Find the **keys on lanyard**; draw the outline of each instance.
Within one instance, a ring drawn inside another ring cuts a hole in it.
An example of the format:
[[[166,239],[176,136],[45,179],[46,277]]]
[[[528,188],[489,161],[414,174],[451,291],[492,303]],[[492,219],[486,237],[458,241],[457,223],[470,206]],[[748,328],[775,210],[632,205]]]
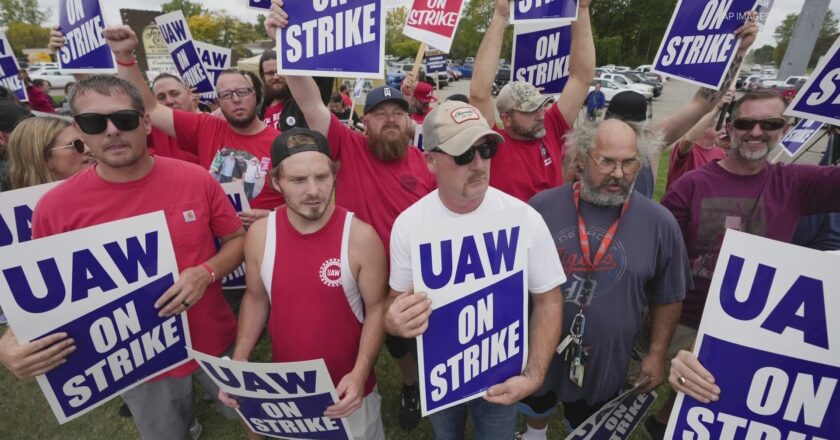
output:
[[[571,344],[566,351],[566,362],[570,362],[569,377],[577,386],[582,387],[585,373],[586,357],[588,350],[583,344],[583,336],[585,331],[586,317],[581,311],[574,318],[570,328],[570,335],[572,338]]]

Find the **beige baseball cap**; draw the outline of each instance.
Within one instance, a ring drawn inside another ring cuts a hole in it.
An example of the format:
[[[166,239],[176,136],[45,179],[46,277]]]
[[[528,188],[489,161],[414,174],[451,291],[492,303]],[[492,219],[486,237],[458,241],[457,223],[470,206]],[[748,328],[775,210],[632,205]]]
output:
[[[537,88],[529,83],[520,81],[515,81],[507,84],[502,88],[498,95],[496,103],[499,113],[505,113],[512,110],[529,113],[538,110],[548,102],[551,98],[540,93]]]
[[[491,129],[485,119],[475,107],[459,101],[446,101],[434,108],[426,117],[423,126],[423,146],[426,151],[431,151],[435,149],[439,149],[452,156],[457,156],[466,152],[477,139],[487,136],[500,143],[504,142],[504,138],[498,133]]]

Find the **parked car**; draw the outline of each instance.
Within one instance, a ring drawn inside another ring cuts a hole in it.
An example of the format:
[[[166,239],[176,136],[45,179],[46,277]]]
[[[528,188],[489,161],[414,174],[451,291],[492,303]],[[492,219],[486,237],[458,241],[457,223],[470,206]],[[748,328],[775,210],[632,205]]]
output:
[[[457,65],[452,67],[456,69],[458,69],[462,74],[464,79],[465,78],[470,78],[472,77],[473,69],[474,64],[471,62],[467,62],[465,61],[463,65]]]
[[[451,81],[459,81],[463,76],[463,74],[457,69],[450,65],[450,66],[447,67],[447,73],[449,76]]]
[[[600,78],[608,79],[627,88],[634,90],[645,96],[646,99],[652,99],[654,94],[653,87],[649,85],[637,83],[634,82],[624,75],[619,73],[604,73]]]
[[[58,89],[63,89],[68,83],[76,81],[73,75],[62,73],[57,66],[55,67],[44,67],[30,73],[30,78],[33,80],[40,79],[48,81],[53,88]]]
[[[658,97],[662,94],[663,86],[660,82],[650,80],[638,74],[629,71],[622,74],[636,83],[650,85],[653,89],[653,97]]]
[[[505,65],[499,68],[496,75],[495,80],[496,85],[500,88],[507,84],[511,79],[511,66]]]
[[[645,64],[637,67],[635,70],[641,72],[650,72],[653,66],[650,64]]]
[[[664,85],[668,78],[664,76],[654,72],[648,71],[647,72],[643,72],[641,75],[646,78],[651,80],[656,81]]]
[[[806,81],[810,78],[807,76],[789,76],[785,81],[785,85],[787,86],[794,87],[801,80]]]
[[[637,91],[630,89],[619,84],[613,81],[608,79],[599,78],[592,80],[589,89],[590,92],[594,90],[596,82],[601,84],[601,91],[605,94],[606,102],[609,103],[616,94],[625,91],[631,91],[637,93]]]
[[[386,81],[387,85],[391,87],[399,90],[402,82],[406,75],[400,70],[390,68],[386,70]]]

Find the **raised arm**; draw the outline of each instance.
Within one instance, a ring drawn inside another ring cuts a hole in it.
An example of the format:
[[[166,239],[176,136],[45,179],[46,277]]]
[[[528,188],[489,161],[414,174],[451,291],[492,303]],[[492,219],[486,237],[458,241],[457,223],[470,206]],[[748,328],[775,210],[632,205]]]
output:
[[[594,43],[589,14],[589,8],[590,0],[581,0],[579,4],[578,18],[572,25],[572,42],[569,63],[569,78],[563,91],[556,104],[569,126],[573,126],[588,95],[590,82],[595,78],[596,58]]]
[[[470,84],[470,103],[480,111],[490,126],[494,128],[496,119],[496,111],[491,92],[497,71],[504,34],[510,12],[510,0],[496,0],[494,14],[478,50],[473,70],[473,74]]]
[[[335,418],[348,416],[362,405],[365,383],[375,363],[384,340],[383,314],[386,294],[388,290],[387,279],[387,264],[384,249],[380,240],[373,228],[354,218],[351,230],[349,258],[351,267],[356,273],[354,265],[358,267],[356,278],[364,304],[364,319],[359,348],[353,370],[340,380],[336,388],[340,401],[326,409],[325,416]]]
[[[688,154],[696,143],[698,143],[704,136],[706,129],[717,123],[718,116],[729,104],[732,100],[734,96],[734,90],[730,89],[722,100],[715,106],[713,110],[701,118],[686,134],[676,145],[680,156],[684,156]]]
[[[330,111],[323,103],[320,90],[314,79],[310,77],[286,76],[286,81],[293,98],[303,114],[310,129],[320,132],[323,136],[328,136],[331,117]],[[275,41],[278,30],[288,25],[288,16],[283,9],[283,0],[273,0],[264,24],[268,37]],[[278,52],[278,57],[283,55]]]
[[[738,50],[722,84],[718,91],[707,88],[700,88],[689,103],[671,116],[659,122],[657,126],[665,135],[665,146],[670,145],[685,134],[698,120],[713,109],[736,79],[747,52],[755,40],[758,30],[755,19],[755,14],[751,13],[744,24],[735,33],[741,40]]]
[[[170,136],[175,136],[173,110],[163,105],[159,105],[151,91],[142,72],[136,62],[134,51],[138,44],[138,38],[131,28],[124,25],[107,27],[103,31],[103,36],[114,54],[118,69],[118,76],[132,83],[141,93],[146,110],[150,117],[153,126],[165,132]]]

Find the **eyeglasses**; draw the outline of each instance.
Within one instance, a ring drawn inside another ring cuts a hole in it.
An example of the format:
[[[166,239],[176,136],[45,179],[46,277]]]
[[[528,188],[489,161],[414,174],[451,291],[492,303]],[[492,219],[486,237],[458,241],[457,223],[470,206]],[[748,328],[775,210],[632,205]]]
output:
[[[602,158],[595,159],[589,152],[588,155],[596,165],[598,171],[604,174],[611,174],[620,166],[623,174],[631,174],[637,172],[641,167],[641,160],[638,158],[630,159],[625,161],[619,162],[612,159]]]
[[[102,133],[106,130],[109,119],[117,129],[123,131],[130,131],[138,128],[140,122],[141,112],[134,110],[123,110],[109,114],[87,113],[76,115],[74,119],[83,133],[94,135]]]
[[[497,153],[497,143],[490,141],[472,147],[468,150],[460,155],[455,156],[451,155],[456,165],[462,166],[467,165],[474,160],[476,153],[478,153],[482,159],[490,159]],[[434,148],[432,151],[449,154],[439,148]]]
[[[227,100],[232,98],[235,93],[237,97],[243,98],[248,96],[254,92],[254,88],[245,87],[243,88],[238,88],[234,90],[230,90],[224,91],[218,93],[218,100]]]
[[[763,131],[772,131],[781,129],[786,125],[787,121],[783,118],[771,118],[758,120],[746,118],[739,118],[732,121],[732,127],[739,130],[746,130],[744,131],[752,130],[757,125],[759,125]]]
[[[86,146],[84,142],[80,139],[74,139],[71,143],[64,145],[52,147],[48,151],[58,150],[59,149],[72,148],[78,153],[84,153]]]

